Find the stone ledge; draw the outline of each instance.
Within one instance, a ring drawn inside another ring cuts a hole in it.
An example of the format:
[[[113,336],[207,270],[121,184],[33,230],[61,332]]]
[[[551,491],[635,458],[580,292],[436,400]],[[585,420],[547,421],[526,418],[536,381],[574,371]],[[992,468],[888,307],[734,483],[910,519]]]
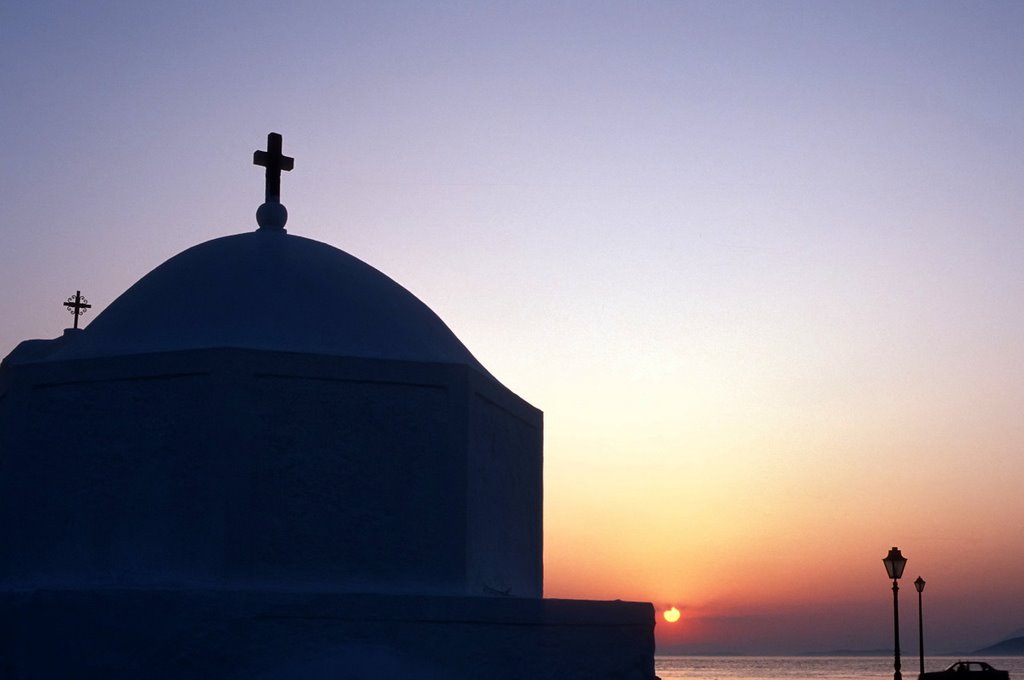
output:
[[[542,599],[419,596],[236,590],[107,590],[44,590],[0,593],[0,669],[16,677],[257,677],[430,678],[509,680],[520,678],[653,679],[654,608],[648,603]]]

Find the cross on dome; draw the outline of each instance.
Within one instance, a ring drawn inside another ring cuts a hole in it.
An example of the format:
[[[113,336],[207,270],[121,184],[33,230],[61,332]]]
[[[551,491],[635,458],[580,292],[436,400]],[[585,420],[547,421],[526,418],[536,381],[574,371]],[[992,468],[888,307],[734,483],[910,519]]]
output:
[[[282,230],[287,220],[287,211],[280,201],[280,180],[282,171],[291,171],[294,166],[294,158],[282,155],[282,136],[278,133],[268,133],[267,144],[267,151],[255,150],[253,157],[253,164],[266,167],[265,192],[265,203],[257,210],[257,221],[261,229]]]
[[[74,315],[74,329],[78,329],[78,324],[79,316],[84,314],[91,306],[86,298],[82,296],[79,289],[75,295],[68,298],[64,304],[68,311]]]
[[[255,165],[266,167],[266,179],[265,202],[280,202],[280,187],[281,171],[292,171],[295,159],[282,155],[282,144],[283,138],[279,133],[268,133],[267,151],[258,150],[254,152],[253,161]]]

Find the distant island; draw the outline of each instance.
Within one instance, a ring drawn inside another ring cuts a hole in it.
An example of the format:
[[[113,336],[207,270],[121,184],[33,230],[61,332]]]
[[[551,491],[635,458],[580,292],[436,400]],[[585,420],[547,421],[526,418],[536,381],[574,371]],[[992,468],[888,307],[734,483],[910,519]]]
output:
[[[825,652],[810,652],[802,654],[801,656],[822,656],[845,657],[854,657],[863,656],[867,657],[884,656],[893,656],[893,648],[885,649],[842,649],[832,650]]]
[[[1024,635],[1007,639],[987,647],[972,652],[972,655],[981,656],[1024,656]]]
[[[1024,635],[1017,635],[991,645],[966,653],[962,651],[946,651],[936,654],[932,656],[957,657],[1015,656],[1024,656]],[[884,656],[893,654],[893,648],[883,649],[864,650],[858,649],[847,649],[833,650],[821,653],[815,652],[803,654],[805,656]]]
[[[1001,656],[1024,656],[1024,629],[1012,632],[1013,637],[1008,638],[989,646],[968,652],[961,650],[945,651],[927,654],[931,656],[942,657],[977,658]],[[891,647],[875,649],[838,649],[826,651],[811,651],[793,654],[791,656],[818,657],[869,657],[892,656],[895,651]],[[744,652],[730,651],[702,652],[698,653],[686,652],[677,649],[670,648],[660,651],[660,655],[699,656],[765,656],[761,654],[752,654]]]

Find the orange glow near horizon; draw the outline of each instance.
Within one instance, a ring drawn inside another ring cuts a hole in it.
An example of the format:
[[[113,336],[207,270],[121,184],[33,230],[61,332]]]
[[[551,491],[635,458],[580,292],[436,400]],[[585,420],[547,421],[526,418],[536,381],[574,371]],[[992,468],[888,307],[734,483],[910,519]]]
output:
[[[1005,531],[1007,519],[1024,516],[1024,473],[1014,452],[1024,449],[1024,427],[1006,417],[998,434],[987,416],[973,423],[966,403],[927,414],[911,400],[904,406],[887,401],[857,422],[841,416],[780,414],[777,421],[756,420],[753,407],[742,427],[730,432],[675,431],[661,423],[633,422],[640,439],[609,428],[610,416],[568,435],[551,412],[546,412],[545,543],[545,595],[553,597],[687,603],[678,622],[669,626],[658,608],[656,634],[659,649],[741,651],[757,647],[795,652],[836,649],[877,649],[891,643],[891,595],[881,559],[896,544],[909,559],[901,594],[901,608],[914,606],[912,581],[919,573],[929,584],[924,600],[934,644],[952,648],[982,647],[1021,627],[1015,617],[1024,593],[1017,577],[1024,562],[1024,547]],[[968,633],[952,624],[961,608],[982,609],[983,602],[999,615],[973,623]],[[976,554],[986,555],[985,579],[971,573]],[[985,471],[974,470],[978,446],[985,446]],[[826,419],[842,434],[827,437]]]

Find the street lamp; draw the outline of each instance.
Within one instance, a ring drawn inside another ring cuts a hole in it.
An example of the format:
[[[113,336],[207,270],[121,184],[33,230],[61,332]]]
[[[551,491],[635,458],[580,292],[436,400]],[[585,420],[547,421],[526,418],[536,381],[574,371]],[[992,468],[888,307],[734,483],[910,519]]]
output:
[[[888,575],[893,581],[894,629],[894,638],[895,642],[894,651],[894,680],[902,680],[901,671],[898,604],[898,579],[902,576],[907,560],[900,552],[899,548],[894,546],[883,560]]]
[[[918,576],[914,583],[916,589],[918,594],[919,626],[919,644],[920,666],[920,673],[924,674],[925,671],[924,666],[923,628],[922,594],[926,583],[922,577]]]

